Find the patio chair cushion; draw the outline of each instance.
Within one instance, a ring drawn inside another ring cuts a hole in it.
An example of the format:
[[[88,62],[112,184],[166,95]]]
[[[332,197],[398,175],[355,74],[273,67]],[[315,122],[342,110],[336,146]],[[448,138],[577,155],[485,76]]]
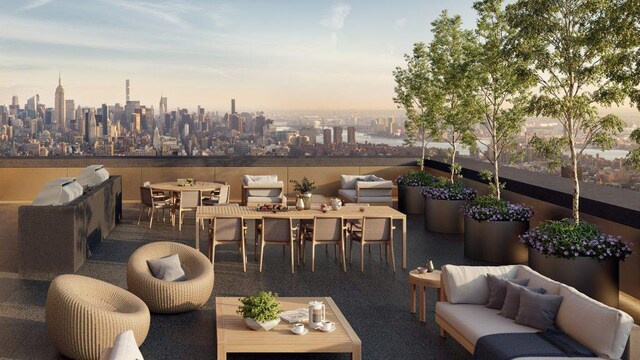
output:
[[[214,273],[211,263],[206,256],[199,251],[188,245],[172,242],[152,242],[139,248],[130,256],[127,267],[127,285],[129,290],[141,298],[153,313],[180,313],[198,309],[207,302],[211,295],[214,283]],[[176,282],[163,281],[154,277],[147,264],[147,260],[167,256],[174,254],[178,254],[187,280]]]
[[[277,175],[244,175],[243,178],[243,182],[245,185],[258,184],[269,184],[278,183],[278,179]]]
[[[487,304],[489,297],[489,291],[486,278],[486,274],[491,274],[505,278],[516,278],[517,267],[513,265],[501,266],[462,266],[446,265],[442,267],[442,275],[444,279],[445,292],[450,303],[457,304]]]
[[[246,199],[248,203],[259,204],[269,204],[278,203],[278,204],[282,202],[282,198],[278,196],[250,196]]]
[[[147,263],[154,277],[161,280],[168,281],[182,281],[186,280],[185,273],[180,264],[179,254],[173,254],[162,258],[147,260]]]
[[[143,356],[138,347],[132,330],[128,330],[117,335],[113,347],[110,347],[103,350],[101,355],[100,360],[143,360]]]
[[[387,181],[386,180],[377,176],[373,175],[341,175],[341,189],[355,189],[358,181],[363,182]]]
[[[360,202],[365,203],[374,203],[391,202],[392,200],[390,194],[387,196],[369,196],[365,197],[361,196],[360,198]],[[340,189],[338,192],[343,198],[350,202],[356,202],[356,189]]]

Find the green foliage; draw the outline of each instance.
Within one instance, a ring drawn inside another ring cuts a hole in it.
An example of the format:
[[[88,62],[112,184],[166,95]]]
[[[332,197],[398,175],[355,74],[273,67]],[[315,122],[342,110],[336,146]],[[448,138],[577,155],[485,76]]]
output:
[[[563,165],[562,152],[566,149],[568,145],[566,137],[555,137],[544,139],[534,135],[529,144],[539,155],[547,159],[548,161],[547,165],[550,171],[555,171]]]
[[[636,169],[640,170],[640,146],[638,148],[631,150],[627,155],[625,163],[630,166],[634,167]],[[635,129],[631,134],[630,139],[636,142],[636,144],[640,145],[640,129]]]
[[[294,191],[295,191],[301,194],[303,193],[310,192],[316,189],[315,182],[310,180],[305,176],[306,177],[303,177],[301,181],[296,180],[291,178],[290,182],[294,184]]]
[[[506,45],[522,61],[531,62],[531,68],[537,79],[539,94],[531,97],[528,110],[532,114],[558,119],[564,127],[565,138],[550,140],[557,145],[567,145],[571,159],[571,165],[575,166],[586,147],[593,144],[605,149],[611,146],[624,124],[618,117],[611,115],[600,117],[596,106],[608,107],[622,102],[628,89],[622,69],[633,67],[633,58],[630,54],[637,50],[640,29],[637,25],[637,2],[626,0],[520,0],[506,7],[507,24],[514,29],[514,35]],[[550,148],[550,143],[536,140],[533,145],[545,156],[550,156],[552,168],[558,165],[558,153]],[[579,221],[579,183],[573,174],[574,191],[573,212],[574,223]],[[619,20],[628,17],[636,20]]]
[[[499,191],[500,190],[505,188],[506,184],[507,183],[501,182],[500,181],[498,187],[497,187],[495,182],[494,175],[491,171],[484,169],[480,170],[479,174],[482,179],[486,181],[490,189],[490,193],[491,197],[497,200],[499,200],[500,199],[498,195]]]
[[[261,291],[257,293],[257,294],[239,299],[242,305],[239,306],[236,312],[244,317],[252,318],[258,322],[265,322],[278,319],[279,315],[282,312],[280,302],[277,302],[277,293]]]
[[[398,185],[413,186],[430,186],[437,182],[438,178],[430,173],[423,171],[412,170],[408,170],[405,174],[397,178],[396,182]]]

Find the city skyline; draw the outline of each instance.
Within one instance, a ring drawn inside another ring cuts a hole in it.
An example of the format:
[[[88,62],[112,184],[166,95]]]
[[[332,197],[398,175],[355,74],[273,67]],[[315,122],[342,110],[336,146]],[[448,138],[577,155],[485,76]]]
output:
[[[405,0],[405,7],[382,1],[312,2],[278,1],[266,3],[236,2],[172,1],[153,2],[110,0],[79,2],[48,0],[4,1],[0,4],[0,63],[0,99],[9,99],[16,93],[22,100],[40,93],[42,103],[54,104],[54,90],[48,85],[57,82],[58,72],[62,73],[65,95],[79,104],[124,103],[124,79],[131,79],[131,98],[145,103],[156,104],[161,95],[169,98],[170,106],[224,108],[229,97],[243,98],[247,109],[311,110],[338,109],[394,110],[392,70],[403,63],[403,54],[410,51],[413,42],[430,40],[429,24],[445,6],[462,15],[467,26],[472,27],[476,17],[469,9],[471,1],[421,3],[415,0]]]

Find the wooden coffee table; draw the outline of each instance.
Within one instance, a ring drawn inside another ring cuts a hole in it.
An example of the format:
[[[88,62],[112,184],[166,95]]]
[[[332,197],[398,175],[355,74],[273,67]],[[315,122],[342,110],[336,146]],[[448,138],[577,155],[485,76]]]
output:
[[[293,325],[284,321],[268,332],[251,330],[246,326],[242,317],[236,313],[239,303],[238,297],[216,297],[217,359],[227,359],[227,353],[351,353],[354,360],[361,360],[361,341],[349,324],[331,297],[318,298],[294,297],[281,297],[277,299],[282,305],[283,311],[291,310],[307,306],[310,301],[317,300],[322,301],[326,307],[326,319],[336,323],[336,330],[330,333],[326,333],[319,330],[310,329],[306,335],[296,335],[289,330]],[[304,326],[308,328],[308,323]]]

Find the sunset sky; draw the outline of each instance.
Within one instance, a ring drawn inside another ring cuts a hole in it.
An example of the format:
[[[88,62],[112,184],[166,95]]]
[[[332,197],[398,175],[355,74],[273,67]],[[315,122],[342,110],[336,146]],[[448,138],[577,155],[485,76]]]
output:
[[[445,8],[462,16],[468,28],[475,22],[471,1],[367,0],[344,2],[320,1],[215,1],[39,0],[25,1],[3,0],[0,5],[0,104],[10,104],[12,94],[18,94],[21,104],[38,92],[46,106],[52,106],[59,69],[66,99],[75,99],[77,104],[97,106],[104,102],[111,104],[125,101],[125,79],[131,79],[131,98],[156,108],[161,94],[168,96],[169,108],[202,106],[214,110],[227,110],[230,97],[235,97],[241,111],[311,109],[394,109],[392,70],[403,63],[403,54],[409,51],[415,41],[430,41],[429,23]]]

